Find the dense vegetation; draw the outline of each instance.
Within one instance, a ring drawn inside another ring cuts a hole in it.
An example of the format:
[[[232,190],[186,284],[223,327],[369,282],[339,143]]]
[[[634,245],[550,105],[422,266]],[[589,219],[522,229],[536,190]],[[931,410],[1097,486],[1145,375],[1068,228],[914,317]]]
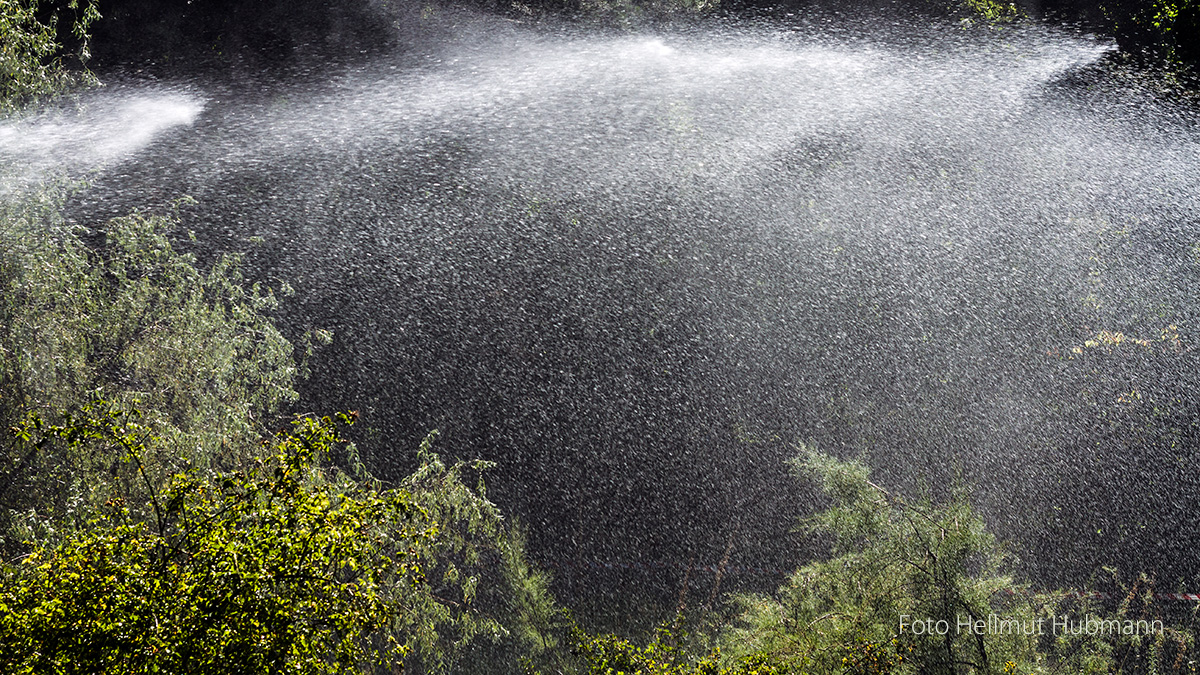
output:
[[[23,104],[61,91],[87,75],[81,67],[89,58],[90,31],[94,22],[100,18],[96,3],[88,1],[70,0],[59,5],[37,2],[13,1],[0,5],[0,36],[4,37],[0,50],[0,114],[6,113]],[[71,64],[71,56],[77,61]],[[66,45],[75,45],[73,50]]]
[[[1063,593],[1035,594],[1008,574],[1005,556],[961,493],[938,505],[927,499],[908,500],[873,483],[861,463],[839,461],[810,448],[803,448],[792,464],[802,478],[816,481],[832,501],[829,508],[805,522],[809,532],[827,537],[831,546],[828,558],[803,564],[774,595],[734,595],[725,616],[707,615],[709,640],[690,639],[682,630],[683,617],[662,627],[644,649],[615,636],[576,636],[576,652],[584,657],[586,673],[610,675],[617,672],[674,675],[814,673],[880,674],[885,673],[1029,673],[1196,672],[1193,617],[1178,615],[1155,635],[1070,631],[1063,627],[1067,621],[1086,624],[1089,616],[1134,623],[1169,616],[1156,602],[1151,582],[1143,577],[1131,586],[1111,579],[1116,601],[1105,604]]]
[[[205,273],[196,269],[191,258],[173,250],[163,232],[172,219],[137,214],[111,222],[101,244],[59,222],[52,187],[39,194],[7,200],[3,223],[0,370],[0,413],[6,433],[0,488],[4,507],[0,543],[6,559],[0,626],[5,672],[270,672],[338,672],[364,662],[423,664],[429,671],[450,665],[476,636],[522,646],[513,653],[537,654],[551,644],[542,634],[555,620],[543,579],[524,562],[520,532],[505,523],[482,489],[463,481],[484,465],[444,464],[427,443],[418,450],[418,471],[388,488],[371,478],[330,418],[296,417],[291,431],[270,432],[281,406],[291,401],[298,364],[265,313],[274,303],[270,291],[243,286],[234,260],[226,257]]]
[[[68,532],[25,543],[32,549],[18,567],[7,568],[0,639],[5,672],[123,672],[286,673],[349,672],[372,665],[390,670],[410,658],[431,666],[454,662],[455,646],[481,634],[497,635],[508,631],[497,615],[474,610],[481,556],[493,556],[508,575],[522,574],[494,507],[461,482],[462,465],[447,467],[423,448],[422,469],[403,485],[388,490],[325,465],[338,442],[335,421],[305,418],[264,444],[269,451],[242,471],[214,474],[193,470],[179,473],[141,499],[116,493]],[[21,441],[37,445],[51,438],[75,445],[91,443],[129,465],[151,486],[146,458],[154,440],[135,412],[97,401],[87,407],[85,418],[57,428],[36,423],[17,432]],[[516,628],[531,617],[508,611],[504,623]]]
[[[547,579],[525,560],[522,532],[487,499],[483,463],[446,463],[433,451],[432,436],[415,451],[417,471],[388,485],[376,478],[342,435],[357,414],[288,415],[306,356],[329,336],[313,330],[297,354],[270,319],[278,290],[246,283],[233,256],[204,269],[170,243],[186,239],[172,214],[130,213],[95,232],[75,228],[60,215],[69,187],[49,184],[5,198],[0,208],[0,423],[6,431],[0,456],[0,662],[5,672],[265,673],[515,671],[672,674],[869,673],[1195,672],[1192,616],[1167,614],[1156,604],[1152,579],[1107,581],[1114,603],[1032,593],[1013,577],[1009,560],[960,491],[945,501],[906,498],[872,483],[865,466],[801,447],[793,465],[801,479],[817,483],[830,504],[805,527],[829,546],[825,558],[803,562],[774,595],[740,594],[680,615],[647,642],[583,632],[549,597]],[[2,3],[4,104],[13,111],[80,79],[65,58],[64,43],[84,61],[97,5]],[[1122,622],[1165,618],[1169,627],[1153,635],[962,632],[957,626],[1000,615],[1023,626],[1100,614]],[[1144,28],[1134,42],[1168,47],[1177,58],[1190,58],[1183,35],[1195,27],[1191,4],[1157,4],[1120,9],[1116,25]],[[268,11],[284,33],[264,42],[285,54],[313,36],[288,33],[287,22]],[[1122,334],[1103,331],[1077,353],[1128,349]],[[196,18],[216,41],[233,39],[214,18],[226,9],[211,5]],[[665,11],[671,7],[578,5],[599,12]],[[954,626],[953,632],[915,631],[904,619]],[[1176,337],[1165,331],[1158,351],[1166,355]],[[117,13],[149,10],[115,4]],[[263,41],[246,33],[241,46]]]

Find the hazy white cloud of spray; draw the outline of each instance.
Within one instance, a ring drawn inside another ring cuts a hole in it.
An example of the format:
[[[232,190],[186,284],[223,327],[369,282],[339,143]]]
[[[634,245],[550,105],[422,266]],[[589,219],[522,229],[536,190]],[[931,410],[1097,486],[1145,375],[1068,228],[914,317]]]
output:
[[[204,101],[198,96],[186,93],[144,91],[111,95],[101,91],[87,97],[77,110],[41,114],[0,125],[0,165],[6,189],[34,183],[51,171],[65,170],[73,174],[83,174],[131,157],[168,129],[193,124],[204,108]]]

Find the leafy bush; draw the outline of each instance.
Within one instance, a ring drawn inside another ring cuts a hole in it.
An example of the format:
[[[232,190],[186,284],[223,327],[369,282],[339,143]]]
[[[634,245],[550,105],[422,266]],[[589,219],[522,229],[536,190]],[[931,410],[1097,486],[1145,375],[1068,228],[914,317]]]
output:
[[[423,574],[415,552],[437,533],[404,491],[377,494],[316,468],[316,460],[335,440],[331,425],[303,419],[294,433],[276,440],[273,454],[247,472],[210,481],[194,473],[177,474],[163,491],[151,493],[152,519],[147,523],[118,495],[108,501],[103,513],[59,543],[36,548],[17,571],[9,569],[3,594],[0,640],[5,672],[263,672],[313,673],[347,671],[346,665],[404,654],[403,643],[372,640],[375,632],[408,618],[404,598],[389,595],[391,586],[419,586]],[[85,439],[106,442],[143,473],[147,431],[130,411],[91,409],[92,417],[74,425],[42,430],[77,444]]]
[[[741,611],[738,623],[724,638],[728,655],[767,655],[797,672],[836,673],[993,673],[1032,672],[1044,666],[1048,657],[1032,627],[1039,618],[1047,624],[1054,608],[1032,600],[1004,570],[1004,555],[960,490],[946,504],[934,504],[930,498],[911,502],[870,481],[866,467],[856,462],[843,462],[808,448],[792,463],[799,475],[817,480],[833,502],[829,508],[806,522],[808,532],[831,539],[831,558],[802,565],[774,597],[743,595],[734,599]],[[987,621],[993,615],[1016,622],[1016,631],[963,631],[964,622]]]
[[[291,432],[273,437],[261,458],[243,470],[215,475],[193,471],[178,473],[140,505],[125,497],[117,483],[101,511],[81,528],[40,543],[18,565],[5,567],[0,599],[0,665],[4,672],[324,673],[357,672],[369,666],[397,672],[408,657],[432,671],[449,668],[462,646],[477,637],[503,638],[510,628],[476,602],[483,558],[492,555],[508,569],[524,555],[506,534],[494,505],[462,482],[463,463],[447,467],[424,446],[421,470],[393,490],[327,465],[334,455],[354,452],[339,439],[336,420],[301,418]],[[59,427],[30,421],[19,430],[18,441],[25,445],[53,437],[69,444],[103,443],[148,482],[144,461],[155,440],[136,413],[95,401],[80,419]],[[525,612],[509,613],[509,626],[537,624],[538,599],[524,598]],[[544,593],[543,581],[531,577],[527,569],[509,569],[527,588]]]
[[[746,655],[723,665],[719,648],[699,658],[691,657],[682,646],[682,617],[678,617],[673,624],[660,626],[646,647],[640,648],[629,640],[613,635],[592,636],[576,627],[571,628],[572,651],[581,663],[576,671],[592,675],[782,675],[793,671],[764,654]]]
[[[564,672],[610,675],[621,673],[653,675],[815,674],[880,675],[889,673],[965,675],[1047,673],[1191,673],[1199,669],[1193,658],[1196,609],[1171,612],[1157,606],[1153,582],[1143,575],[1134,584],[1122,584],[1113,571],[1104,594],[1054,591],[1036,594],[1008,574],[1004,551],[974,512],[963,490],[954,490],[947,502],[906,499],[871,481],[866,467],[805,448],[792,464],[801,477],[819,482],[831,505],[804,523],[805,529],[829,544],[829,558],[803,564],[773,596],[744,594],[732,596],[736,620],[717,629],[714,650],[703,640],[689,640],[680,628],[682,618],[659,629],[645,647],[613,635],[591,636],[574,627],[569,641],[578,661]],[[1092,630],[1079,627],[1103,619],[1111,624],[1141,621],[1163,627],[1152,634]]]
[[[42,0],[7,0],[0,3],[0,115],[9,113],[40,98],[55,94],[78,81],[91,79],[86,71],[71,72],[64,61],[64,49],[59,35],[61,21],[69,21],[69,34],[79,44],[74,53],[81,65],[89,58],[89,28],[100,17],[95,0],[67,0],[60,2],[46,2]]]
[[[61,191],[49,191],[0,203],[0,421],[6,428],[17,424],[31,411],[51,425],[73,417],[97,396],[123,409],[145,411],[141,421],[160,440],[142,460],[154,488],[185,467],[215,470],[237,466],[263,435],[268,417],[296,398],[293,387],[297,372],[292,347],[275,328],[268,315],[276,301],[271,291],[255,285],[246,288],[234,257],[222,257],[207,273],[196,268],[193,258],[175,251],[165,236],[174,219],[137,213],[109,222],[102,242],[89,246],[82,237],[91,234],[71,228],[60,217]],[[35,509],[45,516],[64,516],[72,502],[100,503],[91,493],[118,472],[119,458],[87,443],[68,446],[50,438],[23,450],[7,443],[0,451],[0,506],[22,511]]]

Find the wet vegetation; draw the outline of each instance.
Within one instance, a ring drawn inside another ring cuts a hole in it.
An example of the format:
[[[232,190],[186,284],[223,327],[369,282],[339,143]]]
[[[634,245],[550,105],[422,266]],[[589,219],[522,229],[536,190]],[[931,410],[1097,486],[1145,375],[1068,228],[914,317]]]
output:
[[[678,0],[543,0],[529,3],[0,1],[0,670],[7,673],[1195,673],[1200,372],[1191,342],[1200,285],[1200,234],[1194,229],[1194,100],[1200,7],[1190,1],[880,4],[880,7]],[[88,113],[86,86],[106,78],[186,77],[250,103],[203,130],[269,130],[222,140],[215,131],[196,169],[128,155],[103,134],[139,149],[198,116],[193,94],[135,110],[63,157],[36,133]],[[853,45],[880,22],[921,20],[890,57],[890,37],[858,53],[837,44],[779,54],[754,37],[750,57],[703,32],[822,28]],[[652,78],[653,97],[619,59],[648,72],[674,51],[646,29],[706,44],[692,80]],[[1072,43],[1062,49],[1034,18],[1081,25],[1112,37],[1121,51]],[[995,68],[938,71],[939,87],[917,90],[916,60],[966,60],[977,51]],[[1148,146],[1190,175],[1124,176],[1121,161]],[[1081,127],[1091,105],[1117,112],[1103,119],[1144,144],[1107,146]],[[488,31],[518,31],[444,74],[442,40],[470,55],[471,40]],[[856,94],[833,112],[786,96],[833,84]],[[972,90],[947,72],[995,87],[968,107],[937,98]],[[1068,145],[1084,138],[1118,166],[1108,173]],[[862,112],[882,99],[903,100],[900,122]],[[892,68],[877,99],[854,77]],[[1028,148],[1023,132],[1067,139]],[[1022,116],[1026,100],[1055,114]]]

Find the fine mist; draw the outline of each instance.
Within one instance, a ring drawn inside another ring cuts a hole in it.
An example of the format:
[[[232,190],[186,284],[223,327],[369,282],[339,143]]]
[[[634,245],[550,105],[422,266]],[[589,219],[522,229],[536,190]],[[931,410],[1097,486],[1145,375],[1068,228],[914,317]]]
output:
[[[81,224],[190,195],[200,204],[181,213],[199,256],[242,250],[254,278],[295,287],[279,318],[292,337],[312,328],[332,329],[335,342],[315,355],[302,404],[307,411],[361,410],[360,447],[384,477],[410,470],[418,441],[436,427],[444,453],[496,460],[489,496],[529,527],[533,557],[554,571],[565,595],[598,593],[597,578],[674,594],[688,565],[715,565],[730,544],[734,582],[768,588],[818,546],[791,529],[817,502],[783,466],[798,440],[869,461],[884,483],[912,494],[944,494],[957,481],[1038,580],[1071,584],[1107,562],[1190,582],[1198,572],[1186,543],[1196,532],[1197,358],[1193,345],[1199,294],[1197,137],[1194,109],[1167,99],[1107,63],[1113,47],[1090,36],[1036,27],[993,29],[927,20],[850,22],[814,13],[745,26],[730,21],[619,36],[460,14],[434,17],[437,39],[323,72],[237,83],[172,83],[186,93],[187,124],[164,124],[135,154],[109,154],[71,210]],[[90,130],[118,140],[137,133],[116,121],[140,85],[132,81],[96,95],[80,114]]]

